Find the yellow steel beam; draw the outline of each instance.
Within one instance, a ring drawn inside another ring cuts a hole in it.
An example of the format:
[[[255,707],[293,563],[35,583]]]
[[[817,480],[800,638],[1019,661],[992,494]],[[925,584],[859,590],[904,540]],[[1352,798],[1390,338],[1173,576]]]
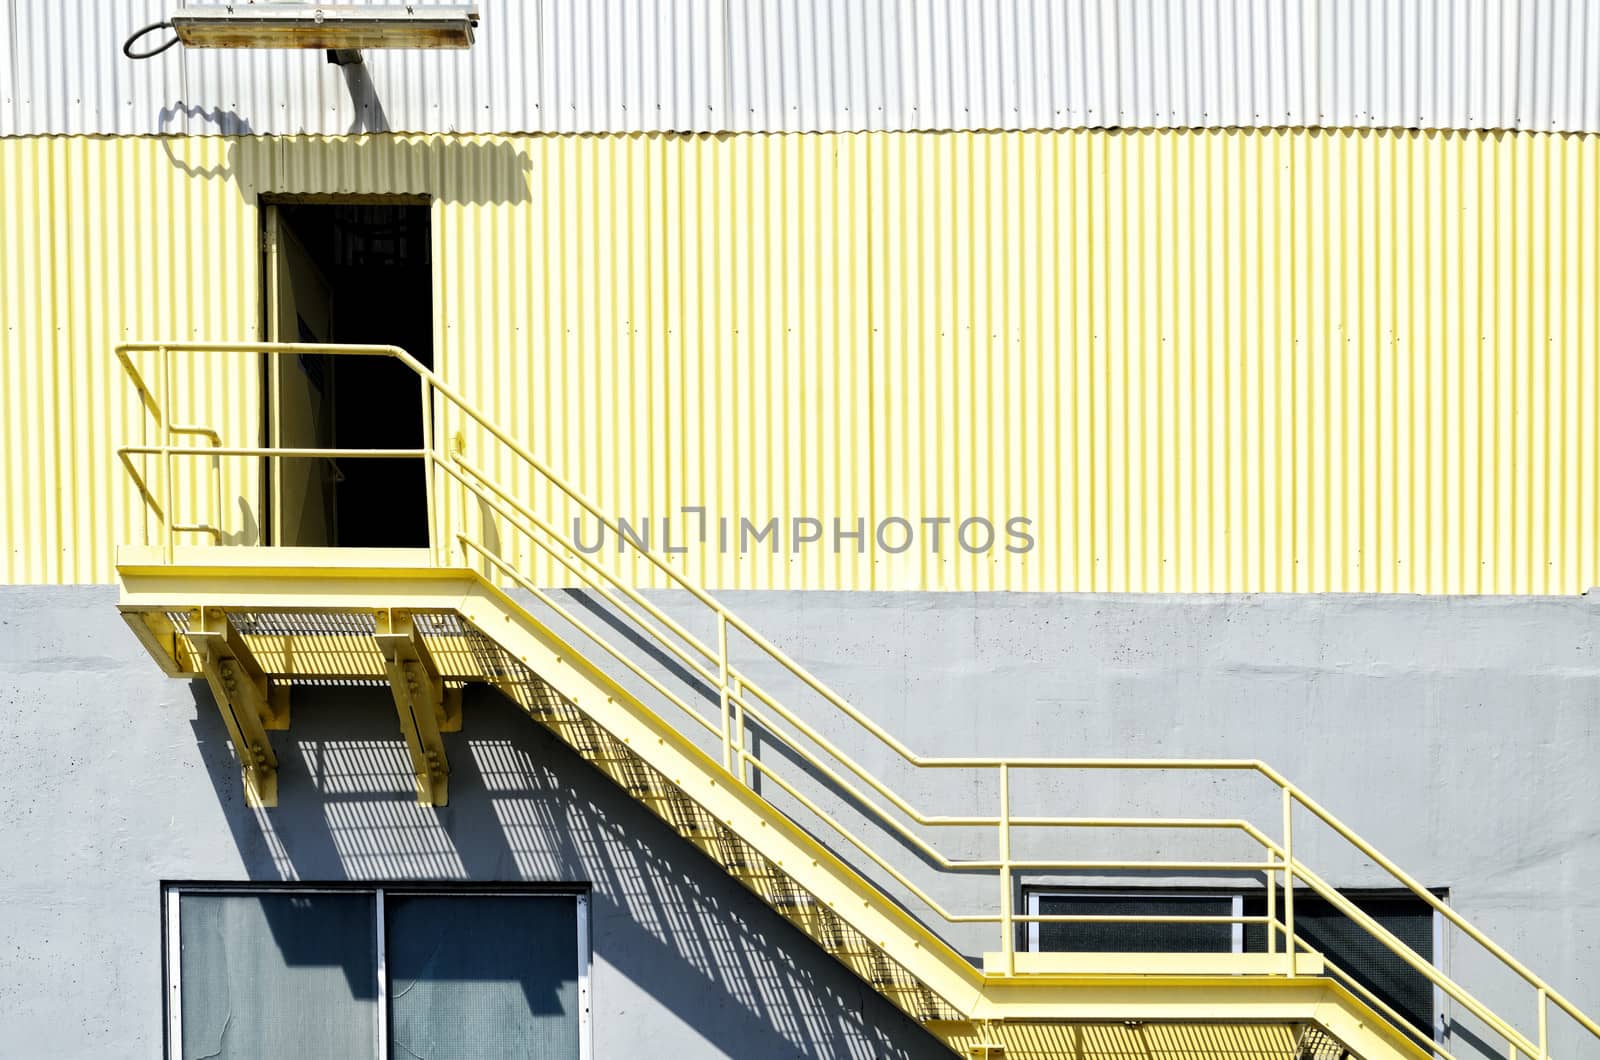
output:
[[[161,615],[158,622],[139,614],[146,649],[178,658],[160,624],[166,613],[189,611],[194,656],[214,691],[245,768],[251,802],[270,805],[277,795],[266,722],[277,719],[268,672],[250,649],[281,633],[242,635],[215,603],[237,612],[363,613],[373,615],[372,658],[389,680],[415,772],[419,802],[441,806],[447,800],[448,766],[440,734],[460,725],[459,694],[446,681],[476,680],[486,663],[474,657],[474,641],[490,631],[497,650],[544,682],[797,884],[821,909],[830,911],[967,1020],[965,1029],[935,1030],[954,1050],[1019,1050],[1054,1039],[1064,1021],[1204,1022],[1222,1016],[1231,1024],[1317,1025],[1370,1059],[1426,1056],[1351,992],[1321,976],[1316,955],[1296,959],[1294,976],[1284,975],[1285,955],[1245,955],[1222,967],[1193,958],[1074,958],[1063,955],[985,955],[984,970],[976,969],[946,943],[725,769],[676,725],[659,715],[482,575],[464,568],[339,568],[316,556],[308,564],[282,567],[160,568],[131,565],[123,569],[123,608]],[[305,663],[303,651],[285,649],[273,665]],[[424,636],[426,613],[454,615]],[[457,668],[455,654],[472,659],[470,670]]]
[[[288,686],[271,686],[224,611],[202,607],[186,634],[223,717],[241,766],[247,804],[266,807],[277,805],[277,759],[267,734],[268,729],[287,729],[289,720]]]
[[[348,575],[360,570],[384,572],[406,570],[416,572],[433,566],[429,550],[424,548],[354,548],[327,546],[249,546],[175,545],[169,554],[159,546],[119,545],[116,551],[115,561],[119,574],[176,569],[193,571],[210,570],[219,574],[247,569],[287,572],[321,569],[342,571]]]
[[[198,661],[185,643],[182,635],[164,613],[154,611],[122,610],[122,617],[140,643],[169,677],[199,677]]]
[[[224,598],[231,609],[242,611],[278,610],[344,612],[392,607],[413,610],[453,611],[472,585],[473,573],[463,569],[408,570],[403,568],[329,568],[317,567],[273,568],[211,566],[165,568],[119,567],[122,588],[120,602],[124,608],[179,611],[213,605]]]
[[[982,964],[986,976],[998,981],[1010,974],[1029,977],[1029,981],[1036,984],[1054,981],[1081,983],[1087,978],[1113,977],[1118,975],[1173,976],[1271,975],[1284,969],[1286,962],[1284,956],[1261,953],[1184,953],[1016,952],[1010,956],[1011,973],[1007,972],[1007,956],[1002,952],[985,952]],[[1322,954],[1303,953],[1296,956],[1296,975],[1319,976],[1326,974]]]
[[[712,612],[720,634],[714,650],[652,606],[614,573],[578,557],[584,551],[459,456],[435,454],[431,443],[405,454],[427,460],[431,550],[200,548],[176,545],[171,535],[196,527],[172,522],[170,476],[158,516],[164,531],[160,545],[118,550],[124,612],[141,643],[174,677],[199,672],[209,681],[238,752],[251,802],[269,805],[276,800],[275,760],[265,731],[288,724],[287,690],[271,677],[385,676],[393,691],[423,804],[446,802],[448,767],[440,734],[460,726],[459,694],[445,680],[502,680],[501,669],[480,673],[484,631],[519,677],[550,687],[690,803],[724,826],[801,888],[807,905],[838,920],[981,1031],[953,1047],[986,1053],[1026,1045],[1007,1029],[1119,1017],[1132,1023],[1204,1021],[1208,1007],[1225,1006],[1228,1021],[1317,1022],[1369,1057],[1410,1054],[1382,1031],[1390,1026],[1345,989],[1318,977],[1320,957],[1296,955],[1292,885],[1305,884],[1504,1038],[1515,1053],[1543,1056],[1548,1005],[1555,1005],[1600,1039],[1596,1024],[1272,769],[1254,760],[1176,760],[933,758],[920,755],[731,613],[664,558],[643,548],[642,558]],[[1161,961],[1144,956],[1091,967],[1078,958],[1012,953],[1016,922],[1050,918],[1014,916],[1009,886],[1013,872],[1061,866],[1011,858],[1011,827],[1223,827],[1243,829],[1283,868],[1284,953],[1242,956],[1220,979],[1188,957]],[[433,474],[452,475],[465,501],[486,504],[508,531],[545,550],[721,691],[723,760],[719,764],[681,730],[683,718],[663,719],[495,585],[502,578],[523,586],[698,722],[706,720],[542,593],[529,574],[435,516]],[[1346,900],[1292,856],[1290,820],[1296,804],[1316,816],[1538,991],[1538,1046]],[[1255,772],[1280,788],[1285,815],[1281,843],[1244,822],[1015,816],[1010,810],[1008,782],[1014,769],[1123,769]],[[732,630],[909,765],[926,769],[998,769],[1001,798],[998,818],[928,816],[729,663],[725,640]],[[860,837],[738,745],[738,769],[730,749],[730,709],[779,734],[786,725],[822,752],[820,756],[784,735],[777,738],[823,780],[858,802],[942,870],[993,869],[1004,884],[999,913],[952,914]],[[743,777],[754,768],[947,923],[997,923],[1006,948],[978,969],[750,787]],[[131,349],[284,355],[308,352],[394,357],[418,375],[425,408],[442,401],[529,471],[616,534],[621,530],[598,507],[413,358],[394,347],[157,344],[118,347],[125,366]],[[999,860],[960,862],[919,838],[904,822],[927,827],[999,826]],[[323,452],[216,446],[216,433],[174,423],[157,413],[164,434],[207,432],[213,446],[123,446],[120,456],[250,457]],[[299,614],[299,624],[263,623],[268,632],[242,636],[217,604],[237,612],[281,610]],[[422,611],[454,613],[466,625],[441,624],[425,643],[413,616]],[[441,565],[457,545],[480,573]],[[321,624],[315,613],[360,613],[359,623]],[[663,625],[682,647],[621,601],[623,597]],[[190,613],[188,623],[167,620],[173,611]]]
[[[420,805],[444,806],[448,801],[448,761],[440,733],[460,728],[460,691],[448,689],[409,612],[384,609],[375,613],[374,635],[395,700],[399,720],[415,774],[417,798]],[[446,702],[453,699],[453,710]]]
[[[1231,1026],[1310,1023],[1320,1027],[1362,1057],[1426,1060],[1432,1055],[1339,984],[1319,976],[1247,975],[1114,975],[1036,981],[1023,977],[988,980],[970,1017],[975,1024],[989,1023],[990,1037],[1005,1041],[1016,1029],[1066,1025],[1073,1022],[1224,1023]],[[959,1043],[959,1034],[941,1035],[947,1042]]]
[[[876,945],[892,961],[909,970],[936,995],[962,1012],[978,1004],[983,975],[943,940],[892,901],[885,901],[881,891],[750,788],[733,781],[715,760],[673,724],[667,721],[486,579],[472,575],[473,584],[460,603],[461,614],[478,629],[492,629],[503,647],[606,731],[626,743],[633,752],[795,880],[799,886]]]
[[[1125,1060],[1130,1057],[1162,1057],[1171,1060],[1213,1060],[1224,1057],[1235,1058],[1335,1056],[1339,1053],[1312,1052],[1315,1033],[1307,1023],[1200,1020],[1172,1021],[1062,1021],[1041,1020],[998,1023],[940,1022],[929,1024],[927,1028],[960,1055],[975,1060],[1042,1060]],[[1347,1053],[1343,1055],[1353,1060],[1357,1054]]]

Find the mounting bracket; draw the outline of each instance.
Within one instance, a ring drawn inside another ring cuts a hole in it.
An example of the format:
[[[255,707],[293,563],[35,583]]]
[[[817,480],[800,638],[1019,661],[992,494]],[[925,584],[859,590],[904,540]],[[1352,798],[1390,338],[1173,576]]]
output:
[[[374,613],[374,635],[395,700],[398,717],[415,775],[418,804],[440,806],[448,803],[448,761],[440,734],[461,729],[461,689],[446,688],[440,672],[408,611],[384,610]]]
[[[266,731],[289,728],[289,686],[271,683],[225,611],[202,607],[186,634],[220,711],[240,762],[247,805],[266,807],[277,806],[277,760]]]

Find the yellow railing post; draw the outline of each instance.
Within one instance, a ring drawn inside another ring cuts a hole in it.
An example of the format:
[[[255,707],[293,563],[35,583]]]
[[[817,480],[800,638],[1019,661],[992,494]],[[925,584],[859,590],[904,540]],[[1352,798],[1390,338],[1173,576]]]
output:
[[[224,543],[223,521],[225,508],[222,495],[223,486],[222,459],[220,455],[212,456],[212,487],[213,491],[212,526],[215,530],[215,543],[220,544]],[[214,435],[214,443],[218,448],[222,448],[222,438],[219,431]],[[241,543],[245,543],[241,534]]]
[[[1294,926],[1294,868],[1292,822],[1293,797],[1289,789],[1284,786],[1282,794],[1284,872],[1284,899],[1285,945],[1287,976],[1294,979],[1296,972],[1296,936]]]
[[[734,712],[734,731],[737,742],[737,775],[741,784],[748,786],[749,782],[746,758],[744,702],[744,689],[742,679],[736,676],[733,678]]]
[[[170,451],[169,425],[171,420],[170,403],[170,356],[166,346],[159,346],[157,356],[160,378],[158,389],[160,396],[157,406],[157,436],[160,449],[160,467],[162,479],[162,510],[160,514],[163,556],[166,562],[171,563],[173,555],[172,513],[175,493],[172,480],[173,457]]]
[[[266,391],[264,403],[265,419],[263,435],[268,449],[274,450],[284,445],[281,433],[281,409],[282,399],[277,354],[263,348],[260,367]],[[269,454],[264,463],[265,479],[264,511],[271,516],[262,520],[262,543],[280,546],[285,543],[281,538],[282,518],[281,457]]]
[[[1548,1043],[1548,1007],[1549,993],[1547,989],[1541,987],[1538,991],[1538,1034],[1539,1060],[1549,1060]]]
[[[419,375],[422,424],[423,471],[425,482],[425,501],[428,532],[428,545],[430,562],[438,566],[443,560],[440,550],[442,539],[438,520],[436,500],[434,432],[431,387],[427,377]]]
[[[733,763],[732,737],[729,686],[728,641],[728,627],[726,611],[718,610],[718,638],[719,691],[724,768],[731,772]]]
[[[1015,934],[1013,902],[1013,885],[1009,831],[1010,825],[1009,764],[1002,763],[998,766],[1000,803],[999,820],[999,842],[998,851],[1000,866],[1000,915],[1005,972],[1009,976],[1015,974]]]
[[[300,352],[395,358],[418,375],[423,414],[422,447],[403,451],[351,450],[350,456],[423,459],[431,556],[436,564],[450,563],[458,546],[464,563],[526,589],[692,718],[707,736],[721,739],[723,765],[747,786],[757,773],[858,849],[894,881],[950,924],[1000,923],[1004,975],[1016,976],[1017,925],[1043,921],[1017,909],[1017,874],[1066,868],[1178,871],[1195,865],[1175,862],[1061,862],[1012,858],[1011,768],[1247,771],[1265,777],[1281,789],[1283,833],[1281,846],[1250,822],[1204,819],[1077,818],[1020,816],[1021,827],[1240,828],[1267,850],[1266,858],[1243,864],[1210,863],[1211,868],[1265,873],[1268,946],[1274,965],[1281,931],[1287,976],[1295,978],[1300,947],[1294,922],[1295,888],[1298,881],[1508,1040],[1514,1060],[1549,1060],[1548,1021],[1552,1004],[1600,1039],[1598,1025],[1314,801],[1261,761],[1235,759],[1203,761],[922,756],[817,678],[661,557],[644,547],[641,558],[714,613],[718,631],[714,647],[641,597],[613,568],[574,543],[559,527],[511,495],[526,483],[543,493],[552,487],[617,534],[617,523],[468,402],[450,383],[396,347],[165,342],[120,345],[116,351],[141,394],[150,394],[156,440],[151,445],[125,445],[118,451],[149,505],[160,503],[161,550],[172,563],[176,534],[208,529],[176,518],[179,460],[212,460],[214,531],[221,534],[221,458],[261,459],[274,472],[282,460],[315,457],[322,451],[280,445],[281,412],[269,379],[267,411],[270,446],[224,446],[213,433],[211,448],[174,444],[175,436],[203,432],[172,408],[178,366],[188,354],[290,356]],[[1538,1042],[1501,1019],[1461,986],[1384,929],[1293,855],[1293,818],[1296,802],[1538,990]],[[927,815],[819,729],[731,666],[729,630],[745,638],[764,661],[776,664],[915,769],[999,770],[999,815]],[[837,786],[943,871],[997,871],[1001,888],[999,912],[954,913],[778,773],[749,749],[747,724],[760,726],[788,754],[791,750],[823,780]],[[544,595],[533,581],[524,548],[542,549],[617,605],[624,617],[688,665],[697,681],[718,684],[721,720],[705,718],[705,701],[689,704]],[[979,827],[998,826],[999,853],[995,860],[949,858],[919,832],[922,827]],[[493,513],[505,519],[508,533],[522,535],[509,556],[485,543]],[[495,478],[469,464],[458,420],[490,451],[485,462]],[[149,387],[127,352],[158,355],[159,385]],[[160,486],[146,490],[147,470],[131,461],[153,457],[159,462]],[[196,473],[190,493],[197,502],[202,475]],[[141,416],[140,436],[150,430],[150,418]],[[478,540],[469,536],[477,507]]]
[[[1265,874],[1266,896],[1266,942],[1268,955],[1276,953],[1278,929],[1276,919],[1276,894],[1275,869],[1276,855],[1269,850],[1266,855],[1268,868]]]

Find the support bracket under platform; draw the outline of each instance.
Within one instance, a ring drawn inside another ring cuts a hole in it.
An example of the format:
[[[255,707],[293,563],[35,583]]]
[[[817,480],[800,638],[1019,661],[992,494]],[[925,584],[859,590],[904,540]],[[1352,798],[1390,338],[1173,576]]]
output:
[[[288,686],[272,684],[225,612],[202,608],[186,634],[224,720],[241,766],[247,805],[267,807],[277,806],[277,759],[267,735],[269,729],[287,729],[289,720]]]
[[[461,729],[461,689],[446,687],[439,670],[408,611],[384,610],[375,614],[374,637],[382,656],[415,776],[418,804],[440,806],[448,804],[448,762],[440,733]]]

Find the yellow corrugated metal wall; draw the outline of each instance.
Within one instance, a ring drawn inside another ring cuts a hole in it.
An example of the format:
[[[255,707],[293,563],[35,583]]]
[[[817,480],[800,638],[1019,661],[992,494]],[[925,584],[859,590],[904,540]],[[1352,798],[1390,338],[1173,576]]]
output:
[[[0,140],[0,435],[4,440],[0,490],[4,511],[0,529],[0,573],[7,583],[110,582],[113,543],[141,540],[145,512],[112,452],[122,442],[145,442],[139,405],[112,356],[116,341],[143,336],[250,338],[256,334],[259,235],[253,207],[234,183],[209,174],[225,164],[227,143],[196,139],[178,147],[155,140],[52,137]],[[175,396],[208,422],[230,422],[252,436],[259,403],[258,379],[250,373],[225,380],[198,362],[172,380]],[[180,519],[204,518],[197,491],[180,486],[174,507]],[[244,492],[235,467],[226,486],[234,493]],[[235,506],[232,521],[237,528],[247,520]],[[193,485],[195,475],[184,473],[176,481]]]
[[[258,194],[418,192],[434,196],[439,369],[619,514],[656,517],[701,504],[713,515],[838,518],[1031,517],[1036,549],[971,557],[945,541],[941,552],[808,548],[742,556],[695,548],[685,562],[715,585],[744,587],[1231,591],[1238,590],[1575,593],[1600,582],[1600,136],[1309,131],[1113,132],[183,140],[22,138],[0,141],[0,289],[5,365],[5,578],[12,582],[109,581],[112,542],[136,539],[136,509],[110,459],[113,438],[135,411],[111,369],[116,337],[249,338],[259,332]],[[209,413],[254,429],[254,379],[215,388]]]

